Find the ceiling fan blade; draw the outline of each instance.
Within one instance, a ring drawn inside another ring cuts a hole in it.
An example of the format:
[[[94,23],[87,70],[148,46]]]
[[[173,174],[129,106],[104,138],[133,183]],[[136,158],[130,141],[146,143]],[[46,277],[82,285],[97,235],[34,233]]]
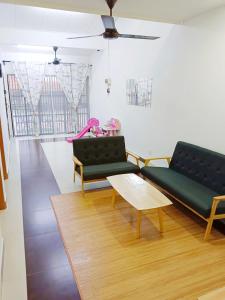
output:
[[[91,35],[85,36],[71,37],[66,39],[72,39],[70,40],[77,39],[90,38],[95,37],[99,37],[104,35],[102,34],[99,34],[95,35]]]
[[[102,20],[102,21],[104,25],[105,29],[116,29],[115,24],[114,18],[111,16],[103,15],[101,16]]]
[[[119,34],[118,37],[123,38],[139,39],[150,40],[155,40],[160,38],[161,37],[151,36],[138,35],[128,34]]]

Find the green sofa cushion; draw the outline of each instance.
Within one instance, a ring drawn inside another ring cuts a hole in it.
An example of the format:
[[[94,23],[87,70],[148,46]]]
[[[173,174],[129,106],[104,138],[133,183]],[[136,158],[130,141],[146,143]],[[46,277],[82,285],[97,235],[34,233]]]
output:
[[[126,162],[118,162],[105,164],[101,164],[88,166],[84,166],[84,180],[89,180],[100,179],[105,178],[105,177],[119,174],[132,173],[138,173],[140,172],[140,168],[136,165],[128,161]],[[80,171],[78,168],[78,173],[80,173]]]
[[[212,199],[214,196],[218,196],[218,193],[195,181],[186,176],[181,174],[170,168],[156,167],[145,167],[141,169],[141,173],[146,177],[157,184],[164,189],[182,201],[207,219],[209,216],[211,211]],[[221,202],[218,206],[217,213],[225,213],[225,202]]]

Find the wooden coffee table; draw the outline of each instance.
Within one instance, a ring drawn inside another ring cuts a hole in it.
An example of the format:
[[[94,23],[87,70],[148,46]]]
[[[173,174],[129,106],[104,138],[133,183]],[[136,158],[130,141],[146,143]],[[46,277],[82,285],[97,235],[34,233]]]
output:
[[[122,175],[109,176],[107,178],[113,188],[112,204],[115,206],[116,198],[116,192],[118,192],[130,205],[136,209],[137,217],[137,226],[136,224],[137,232],[137,238],[140,238],[141,232],[141,224],[142,212],[153,209],[157,209],[158,213],[160,228],[160,232],[163,232],[162,207],[164,207],[172,204],[172,202],[164,195],[152,185],[144,180],[140,177],[135,174],[120,174]]]

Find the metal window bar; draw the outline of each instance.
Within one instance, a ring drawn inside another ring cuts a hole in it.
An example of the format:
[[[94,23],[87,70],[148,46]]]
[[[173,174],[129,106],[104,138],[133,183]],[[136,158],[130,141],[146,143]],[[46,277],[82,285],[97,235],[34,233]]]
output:
[[[85,126],[90,116],[89,109],[89,79],[87,79],[81,98],[76,111],[72,107],[68,102],[64,93],[55,75],[45,77],[40,100],[38,106],[38,115],[40,135],[63,134],[71,133],[79,131]],[[35,131],[33,119],[33,112],[32,105],[25,101],[22,91],[14,74],[10,74],[8,77],[8,86],[11,105],[14,136],[31,136],[35,135]],[[77,117],[77,121],[75,123],[73,116],[75,113]]]

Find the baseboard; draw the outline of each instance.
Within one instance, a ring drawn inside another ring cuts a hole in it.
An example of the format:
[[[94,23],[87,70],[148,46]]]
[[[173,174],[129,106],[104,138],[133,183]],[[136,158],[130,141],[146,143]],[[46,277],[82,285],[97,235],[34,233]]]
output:
[[[9,138],[8,149],[7,153],[8,152],[7,154],[6,161],[7,170],[7,174],[9,174],[9,170],[10,158],[10,154],[11,142]]]
[[[2,292],[3,276],[3,272],[4,256],[4,242],[2,237],[0,237],[0,299],[2,299]]]

